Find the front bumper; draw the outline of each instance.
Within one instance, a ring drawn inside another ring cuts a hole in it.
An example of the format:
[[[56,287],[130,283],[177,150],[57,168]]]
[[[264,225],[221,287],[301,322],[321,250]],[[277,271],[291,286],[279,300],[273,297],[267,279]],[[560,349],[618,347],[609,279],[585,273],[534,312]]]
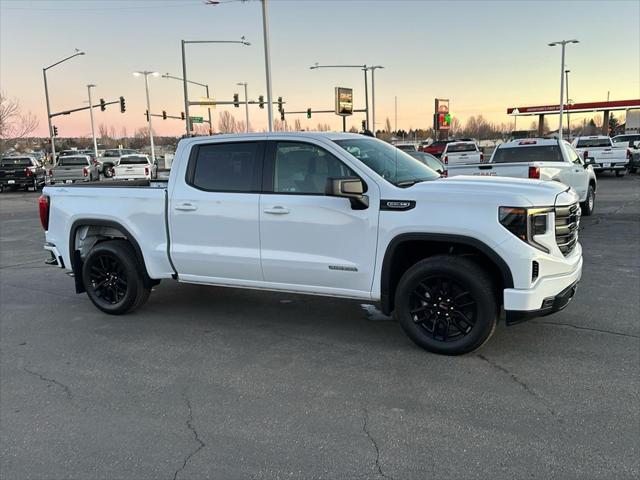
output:
[[[531,289],[504,289],[504,307],[506,314],[506,324],[511,325],[532,318],[552,314],[566,307],[574,295],[582,275],[583,261],[581,255],[573,270],[567,273],[540,278]]]

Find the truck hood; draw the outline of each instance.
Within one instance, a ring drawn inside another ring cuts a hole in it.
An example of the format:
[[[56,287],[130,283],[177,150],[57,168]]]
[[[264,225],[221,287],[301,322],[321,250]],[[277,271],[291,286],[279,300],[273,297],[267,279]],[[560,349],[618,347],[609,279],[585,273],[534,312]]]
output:
[[[555,181],[545,181],[505,177],[463,176],[450,177],[428,182],[419,183],[410,188],[415,189],[416,193],[423,192],[441,193],[445,195],[459,195],[469,201],[490,201],[501,206],[532,206],[539,207],[544,206],[565,205],[578,201],[578,196],[575,191],[566,185]]]

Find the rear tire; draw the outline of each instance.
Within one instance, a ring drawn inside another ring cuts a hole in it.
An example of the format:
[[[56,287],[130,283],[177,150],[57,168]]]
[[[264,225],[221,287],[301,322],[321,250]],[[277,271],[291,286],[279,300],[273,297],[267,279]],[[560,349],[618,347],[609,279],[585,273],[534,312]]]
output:
[[[82,270],[83,283],[89,298],[96,307],[106,313],[114,315],[121,315],[142,306],[148,298],[151,290],[150,286],[146,285],[142,267],[138,261],[132,246],[126,240],[111,240],[97,244],[89,253],[84,262]]]
[[[420,261],[406,271],[398,284],[395,296],[395,315],[406,334],[420,347],[434,353],[450,355],[458,355],[468,353],[481,347],[491,336],[495,330],[498,314],[498,308],[494,283],[484,270],[475,263],[467,258],[448,255],[438,255]]]
[[[581,211],[582,215],[587,216],[591,216],[595,208],[595,190],[593,185],[589,185],[586,200],[580,204],[581,206]]]

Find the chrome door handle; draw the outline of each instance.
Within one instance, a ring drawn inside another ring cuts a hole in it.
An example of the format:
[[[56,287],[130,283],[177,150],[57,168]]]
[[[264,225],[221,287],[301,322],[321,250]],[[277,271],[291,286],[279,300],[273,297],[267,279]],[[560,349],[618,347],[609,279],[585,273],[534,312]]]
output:
[[[264,213],[270,214],[281,215],[290,213],[290,210],[282,206],[275,206],[273,207],[264,209]]]
[[[197,206],[189,202],[183,202],[185,203],[178,204],[174,206],[175,211],[176,210],[185,211],[193,211],[197,210]]]

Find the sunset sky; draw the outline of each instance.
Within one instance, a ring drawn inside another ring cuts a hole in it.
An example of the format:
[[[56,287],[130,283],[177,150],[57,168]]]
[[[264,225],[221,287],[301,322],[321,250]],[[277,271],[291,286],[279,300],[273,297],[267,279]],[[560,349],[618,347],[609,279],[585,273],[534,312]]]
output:
[[[288,110],[333,109],[334,86],[353,87],[355,108],[363,108],[363,73],[358,70],[308,70],[313,63],[383,65],[385,70],[376,70],[377,128],[383,128],[387,116],[393,125],[394,96],[398,96],[398,128],[430,126],[434,97],[449,98],[452,115],[463,122],[471,115],[481,114],[496,122],[513,121],[505,112],[507,107],[558,103],[559,97],[560,48],[546,46],[549,42],[577,37],[581,44],[568,46],[566,62],[570,72],[570,98],[577,102],[606,100],[608,90],[612,100],[640,98],[640,2],[634,1],[386,1],[298,1],[270,0],[269,5],[274,98],[284,96]],[[122,115],[115,104],[105,112],[96,111],[96,121],[114,127],[119,135],[125,126],[129,134],[145,124],[145,80],[131,76],[134,70],[151,70],[181,76],[180,40],[238,40],[243,34],[252,45],[190,45],[186,48],[189,78],[209,85],[216,100],[230,100],[235,92],[243,94],[238,82],[248,82],[250,100],[266,94],[260,3],[222,0],[220,6],[205,6],[203,0],[0,0],[0,83],[5,95],[19,98],[24,109],[32,111],[41,120],[37,135],[47,135],[42,68],[70,55],[76,47],[88,53],[48,71],[53,112],[82,106],[87,97],[87,83],[97,83],[94,95],[111,101],[125,95],[128,111]],[[182,82],[150,77],[152,112],[179,115],[183,108]],[[91,130],[87,111],[54,120],[62,136],[88,135]],[[184,124],[178,120],[154,120],[154,130],[160,134],[183,134]],[[313,128],[320,122],[340,128],[339,116],[317,114],[309,121],[301,114],[302,126]],[[254,107],[250,111],[253,128],[266,128],[266,111]],[[204,89],[192,85],[189,93],[193,99],[204,95]],[[244,119],[244,109],[229,108],[238,120]],[[362,115],[353,115],[347,126],[360,125]],[[204,114],[204,108],[193,107],[192,115]],[[550,127],[555,128],[558,119],[550,118]],[[221,110],[214,110],[214,123]],[[521,121],[527,126],[534,117]]]

